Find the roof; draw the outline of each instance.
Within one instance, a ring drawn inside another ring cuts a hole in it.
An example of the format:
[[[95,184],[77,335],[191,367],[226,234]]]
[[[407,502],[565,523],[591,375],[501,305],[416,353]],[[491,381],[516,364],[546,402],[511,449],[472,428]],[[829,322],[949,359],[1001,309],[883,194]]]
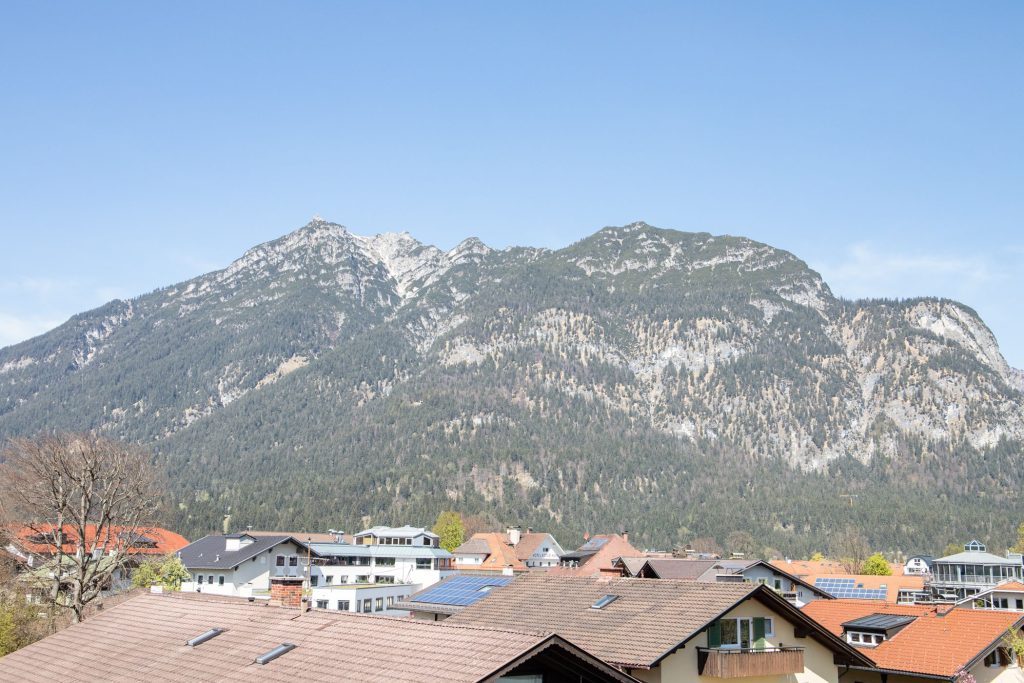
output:
[[[612,669],[555,635],[512,630],[454,626],[443,623],[389,618],[343,612],[306,611],[248,603],[238,599],[205,597],[194,594],[146,594],[129,600],[0,659],[0,679],[26,682],[118,680],[173,681],[281,681],[314,680],[406,681],[439,680],[458,682],[492,681],[519,664],[525,656],[559,649],[588,664],[590,672],[601,671],[604,680],[631,682],[635,680]],[[284,643],[298,646],[265,665],[256,664],[253,659]],[[192,648],[185,643],[214,627],[224,629],[221,634]]]
[[[1022,561],[999,556],[991,553],[980,551],[965,551],[959,553],[935,559],[934,563],[959,564],[975,564],[1009,566],[1020,566]]]
[[[408,558],[429,557],[447,558],[453,556],[446,549],[429,546],[375,545],[356,545],[345,543],[311,543],[309,545],[314,554],[323,557],[404,557]]]
[[[901,590],[923,591],[925,586],[925,577],[921,575],[897,575],[887,576],[848,574],[844,575],[832,574],[827,574],[819,576],[811,575],[800,577],[814,585],[818,589],[836,598],[850,598],[856,596],[849,594],[850,590],[843,590],[843,581],[851,589],[862,593],[867,600],[882,599],[891,603],[896,603]]]
[[[128,553],[134,555],[167,555],[188,545],[187,539],[172,531],[158,527],[147,526],[125,531],[125,526],[112,526],[109,530],[115,539],[122,533],[135,534],[135,543],[127,538],[123,540],[130,543]],[[52,534],[56,529],[55,525],[47,523],[11,528],[11,539],[26,552],[37,555],[53,555],[57,551],[53,541],[43,542],[35,540],[38,536]],[[65,539],[70,538],[72,542],[63,544],[63,553],[74,553],[77,540],[77,530],[71,525],[64,525],[63,532]],[[90,524],[85,527],[85,543],[90,546],[96,542],[96,525]],[[112,547],[120,541],[113,539]],[[101,534],[105,536],[105,529]]]
[[[289,536],[293,538],[304,542],[308,541],[314,543],[337,543],[337,534],[326,532],[300,532],[278,531],[260,531],[248,530],[243,533],[253,536]],[[345,542],[351,543],[353,538],[352,534],[346,534],[340,532]]]
[[[620,574],[619,570],[615,569],[613,562],[620,557],[635,557],[643,554],[629,543],[627,539],[617,533],[608,535],[595,535],[576,551],[563,555],[562,559],[577,559],[581,565],[577,567],[554,567],[547,572],[566,576],[599,576],[603,574]]]
[[[985,590],[957,601],[957,605],[966,604],[971,604],[992,594],[998,592],[1024,593],[1024,583],[1016,581],[1007,581],[993,586]]]
[[[489,595],[493,588],[510,584],[515,578],[511,576],[458,575],[449,577],[414,594],[406,600],[395,603],[394,609],[446,614],[453,614]]]
[[[887,630],[908,624],[914,621],[918,617],[911,615],[900,615],[880,613],[872,613],[872,614],[849,621],[842,624],[845,629],[850,629]]]
[[[178,551],[178,555],[185,567],[189,569],[230,569],[282,543],[292,542],[301,547],[305,547],[302,543],[287,535],[252,536],[255,540],[236,551],[226,551],[226,538],[237,537],[244,534],[235,534],[227,537],[222,535],[209,535],[197,540]]]
[[[834,560],[792,560],[788,559],[782,560],[770,560],[770,565],[806,580],[808,576],[843,575],[850,575],[847,565]],[[904,564],[890,562],[889,565],[893,576],[904,575]]]
[[[527,532],[521,534],[519,543],[514,546],[514,551],[518,560],[525,562],[540,548],[545,541],[550,538],[552,543],[558,545],[552,535],[546,532]]]
[[[617,562],[624,570],[624,576],[637,576],[647,562],[649,558],[645,557],[620,557]]]
[[[470,568],[476,570],[502,570],[510,566],[515,570],[525,571],[527,567],[517,556],[516,551],[507,543],[507,534],[503,532],[481,532],[475,534],[465,543],[454,551],[458,568]],[[458,556],[460,554],[484,554],[488,555],[481,564],[458,564]]]
[[[960,669],[965,667],[1000,643],[1002,637],[1011,626],[1020,627],[1024,620],[1024,616],[1019,613],[958,608],[943,611],[933,606],[919,605],[895,605],[874,601],[838,599],[811,602],[802,611],[837,635],[842,635],[842,624],[871,615],[900,615],[917,617],[890,639],[863,653],[874,661],[877,667],[884,670],[950,678]]]
[[[720,564],[721,560],[695,560],[671,558],[654,558],[647,560],[646,565],[653,573],[655,578],[666,579],[697,580],[709,570],[714,568]]]
[[[522,575],[507,586],[492,590],[487,598],[465,608],[444,622],[468,625],[518,625],[522,628],[554,631],[619,667],[650,668],[704,629],[711,622],[747,598],[755,597],[770,604],[774,610],[806,625],[814,633],[826,640],[834,650],[862,659],[852,648],[830,634],[765,587],[751,584],[711,583],[657,579],[620,578],[612,579],[553,575],[550,571]],[[600,609],[590,607],[604,595],[617,595],[617,599]]]
[[[406,525],[399,527],[394,527],[379,525],[364,530],[354,535],[354,537],[370,536],[407,537],[411,538],[421,535],[425,535],[432,538],[439,538],[439,536],[428,529]]]

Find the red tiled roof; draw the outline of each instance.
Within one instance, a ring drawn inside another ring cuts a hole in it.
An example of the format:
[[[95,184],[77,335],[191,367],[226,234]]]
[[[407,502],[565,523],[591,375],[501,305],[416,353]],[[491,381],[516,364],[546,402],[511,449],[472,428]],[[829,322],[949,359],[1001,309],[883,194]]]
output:
[[[873,614],[890,614],[914,616],[915,620],[876,648],[860,650],[882,669],[935,676],[950,677],[977,657],[986,654],[1012,626],[1018,628],[1024,623],[1024,616],[1019,613],[958,608],[951,609],[924,605],[895,605],[878,601],[847,599],[813,601],[804,607],[803,612],[837,635],[842,635],[842,623]]]
[[[595,535],[587,542],[592,542],[596,539],[609,539],[605,544],[578,567],[556,567],[547,571],[556,575],[565,576],[595,577],[604,575],[609,576],[621,576],[621,570],[614,567],[613,563],[617,558],[640,556],[644,554],[634,547],[622,536],[618,534],[609,534],[607,535]]]
[[[155,545],[131,545],[128,550],[128,554],[153,555],[166,555],[177,551],[189,544],[188,540],[173,531],[157,527],[141,527],[134,531],[134,535],[153,541]],[[53,541],[45,542],[39,540],[39,536],[52,534],[56,526],[49,524],[34,525],[12,528],[11,534],[16,544],[27,552],[37,555],[53,555],[56,551]],[[77,540],[77,532],[69,525],[65,525],[63,532],[66,540],[62,548],[65,553],[74,553]],[[96,526],[91,524],[86,526],[86,543],[90,548],[96,541]],[[112,527],[110,544],[114,546],[117,542],[117,535],[122,532],[123,527]]]
[[[525,571],[528,567],[516,556],[516,550],[507,544],[507,534],[502,532],[483,532],[474,534],[463,546],[468,546],[468,552],[475,552],[480,542],[485,543],[489,554],[482,564],[463,564],[456,562],[457,569],[492,570],[500,571],[508,567],[518,571]],[[456,549],[457,554],[460,549]]]

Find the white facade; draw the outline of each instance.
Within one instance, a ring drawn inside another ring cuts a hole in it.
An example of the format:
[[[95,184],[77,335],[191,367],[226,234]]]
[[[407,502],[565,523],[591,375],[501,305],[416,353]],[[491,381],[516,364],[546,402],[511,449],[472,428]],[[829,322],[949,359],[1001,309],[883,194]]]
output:
[[[908,559],[904,566],[904,574],[909,575],[929,575],[931,571],[928,560],[921,556],[916,556]]]
[[[269,599],[270,577],[277,575],[302,576],[307,552],[303,546],[289,538],[268,544],[244,535],[241,539],[233,536],[225,537],[221,536],[205,537],[178,552],[192,579],[182,583],[182,591],[202,592],[217,595]]]
[[[565,554],[564,551],[552,535],[545,533],[543,541],[537,546],[531,555],[523,560],[527,567],[532,568],[544,568],[555,567],[559,565],[561,555]]]

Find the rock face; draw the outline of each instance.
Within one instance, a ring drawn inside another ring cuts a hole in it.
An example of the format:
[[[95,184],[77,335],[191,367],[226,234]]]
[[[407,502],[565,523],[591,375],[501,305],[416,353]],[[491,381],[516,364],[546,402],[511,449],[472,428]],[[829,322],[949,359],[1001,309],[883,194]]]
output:
[[[285,237],[253,248],[226,268],[127,302],[114,301],[35,339],[0,350],[0,435],[30,434],[42,429],[96,429],[152,447],[167,465],[180,526],[194,532],[213,525],[227,505],[257,526],[356,526],[363,520],[429,522],[442,507],[489,514],[498,522],[530,522],[572,534],[626,525],[648,543],[663,546],[695,536],[751,530],[782,550],[824,549],[828,532],[851,524],[890,548],[937,550],[960,535],[990,536],[997,545],[1020,513],[1020,445],[1024,440],[1024,375],[1006,364],[990,331],[972,310],[956,302],[934,299],[847,302],[835,298],[821,278],[794,255],[744,238],[662,230],[640,223],[603,230],[563,250],[491,249],[472,237],[446,253],[405,233],[361,237],[319,218]],[[852,490],[860,502],[844,511],[834,501]]]

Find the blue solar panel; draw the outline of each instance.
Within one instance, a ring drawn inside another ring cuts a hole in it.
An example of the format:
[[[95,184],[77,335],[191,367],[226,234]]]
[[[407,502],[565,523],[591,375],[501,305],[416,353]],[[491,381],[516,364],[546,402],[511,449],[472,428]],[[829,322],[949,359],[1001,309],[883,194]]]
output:
[[[886,600],[888,592],[886,588],[864,588],[863,584],[858,584],[855,579],[834,577],[820,577],[815,580],[815,586],[825,591],[834,597],[839,598],[874,600]]]
[[[489,590],[495,587],[506,585],[512,581],[514,577],[504,576],[491,577],[485,576],[456,576],[447,579],[430,588],[426,589],[415,597],[414,601],[418,602],[457,606],[466,606],[474,603],[488,594]]]

